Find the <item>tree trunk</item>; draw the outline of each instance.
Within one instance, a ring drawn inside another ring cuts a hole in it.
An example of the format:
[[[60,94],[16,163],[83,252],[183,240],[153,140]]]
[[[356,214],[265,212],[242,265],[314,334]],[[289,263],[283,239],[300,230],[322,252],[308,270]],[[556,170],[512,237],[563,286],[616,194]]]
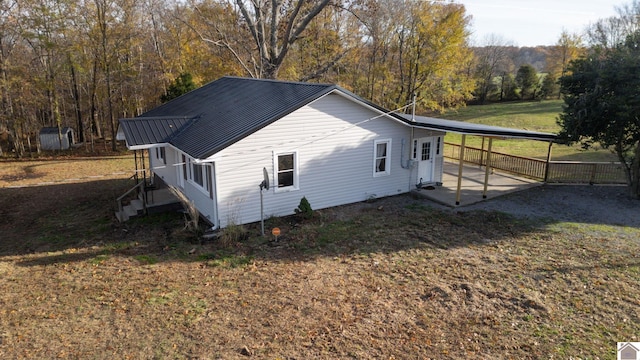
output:
[[[81,107],[80,102],[80,98],[75,68],[75,64],[72,62],[70,54],[69,56],[68,54],[70,69],[73,95],[75,108],[76,112],[76,116],[78,132],[78,142],[84,142],[85,136],[84,125],[82,119]]]
[[[94,59],[92,79],[91,92],[90,99],[91,97],[90,106],[90,113],[91,129],[92,149],[93,152],[93,133],[98,139],[102,138],[102,132],[100,124],[97,115],[97,107],[96,103],[97,101],[96,97],[97,87],[97,79],[98,61],[97,54],[95,59]]]
[[[635,150],[635,154],[631,165],[630,172],[630,188],[631,196],[635,198],[640,200],[640,140],[636,145]]]

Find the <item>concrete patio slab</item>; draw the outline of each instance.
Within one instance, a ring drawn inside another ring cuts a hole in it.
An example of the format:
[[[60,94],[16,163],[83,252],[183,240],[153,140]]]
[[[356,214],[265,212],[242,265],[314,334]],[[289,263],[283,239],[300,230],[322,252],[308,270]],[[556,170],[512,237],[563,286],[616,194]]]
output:
[[[542,185],[542,182],[504,173],[495,172],[489,175],[486,200],[483,195],[485,172],[485,168],[474,165],[463,165],[460,204],[456,206],[456,194],[458,174],[458,163],[444,161],[443,182],[441,186],[433,186],[426,189],[417,189],[411,192],[414,195],[420,197],[429,199],[440,204],[452,207],[469,205],[510,193]]]

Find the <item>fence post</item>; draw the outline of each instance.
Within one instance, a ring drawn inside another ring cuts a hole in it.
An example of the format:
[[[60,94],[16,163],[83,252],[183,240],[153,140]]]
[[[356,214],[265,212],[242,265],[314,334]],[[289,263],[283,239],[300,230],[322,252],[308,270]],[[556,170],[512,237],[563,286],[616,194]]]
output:
[[[597,168],[597,164],[595,162],[591,167],[591,171],[589,183],[591,185],[593,185],[595,181],[596,172]]]

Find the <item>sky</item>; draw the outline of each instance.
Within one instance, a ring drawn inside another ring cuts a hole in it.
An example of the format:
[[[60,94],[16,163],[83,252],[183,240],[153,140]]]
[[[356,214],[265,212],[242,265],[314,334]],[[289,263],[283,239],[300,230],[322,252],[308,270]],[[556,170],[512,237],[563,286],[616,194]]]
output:
[[[540,45],[554,45],[558,39],[563,30],[573,33],[581,33],[589,24],[601,19],[616,15],[615,7],[631,2],[623,0],[500,0],[457,0],[456,2],[464,4],[468,15],[472,15],[471,27],[474,45],[482,46],[485,42],[487,35],[494,34],[498,35],[517,46],[524,47],[530,47]]]

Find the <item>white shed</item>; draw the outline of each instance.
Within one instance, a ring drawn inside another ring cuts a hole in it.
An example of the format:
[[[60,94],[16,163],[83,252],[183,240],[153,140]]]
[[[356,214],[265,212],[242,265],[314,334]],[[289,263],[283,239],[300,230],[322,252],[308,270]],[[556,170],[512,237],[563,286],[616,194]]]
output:
[[[65,150],[70,148],[75,142],[75,137],[73,129],[69,127],[64,127],[60,129],[61,137],[60,139],[58,129],[57,127],[45,127],[40,130],[39,134],[40,144],[42,150]]]

